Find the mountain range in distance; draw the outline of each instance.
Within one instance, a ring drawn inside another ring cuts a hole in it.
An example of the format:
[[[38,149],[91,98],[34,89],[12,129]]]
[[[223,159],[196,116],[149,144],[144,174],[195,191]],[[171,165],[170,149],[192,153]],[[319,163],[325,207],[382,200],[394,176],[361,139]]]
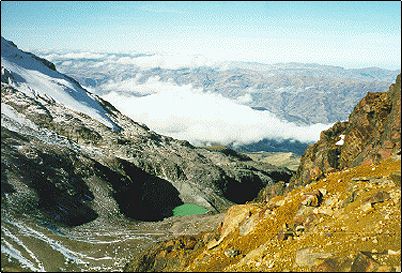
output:
[[[212,63],[198,56],[175,63],[173,56],[135,53],[131,54],[80,52],[70,53],[37,51],[39,55],[48,58],[56,64],[59,70],[77,79],[81,85],[109,101],[121,111],[135,120],[145,124],[156,132],[176,138],[185,139],[198,146],[224,145],[239,151],[289,151],[301,155],[307,146],[317,140],[321,131],[330,127],[335,121],[344,121],[357,102],[368,92],[383,92],[399,72],[391,70],[376,68],[347,69],[342,67],[316,64],[290,63],[268,64],[245,62],[230,62]],[[231,112],[230,115],[221,114]]]

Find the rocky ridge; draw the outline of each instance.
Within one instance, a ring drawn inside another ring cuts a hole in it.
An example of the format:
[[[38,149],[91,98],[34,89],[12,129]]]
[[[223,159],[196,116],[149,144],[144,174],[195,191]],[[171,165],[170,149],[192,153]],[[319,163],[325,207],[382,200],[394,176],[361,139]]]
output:
[[[382,160],[386,159],[397,152],[401,150],[401,75],[399,75],[395,83],[391,85],[388,92],[368,93],[357,105],[346,122],[339,122],[329,129],[321,133],[320,140],[313,145],[309,146],[302,158],[300,166],[292,180],[291,186],[302,185],[323,177],[326,173],[350,167],[354,167],[363,164],[377,163]]]

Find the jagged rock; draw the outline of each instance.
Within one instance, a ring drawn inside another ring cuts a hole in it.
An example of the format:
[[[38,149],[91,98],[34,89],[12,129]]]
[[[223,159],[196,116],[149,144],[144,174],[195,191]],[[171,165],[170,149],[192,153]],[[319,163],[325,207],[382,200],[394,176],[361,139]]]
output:
[[[272,209],[283,206],[285,203],[285,199],[281,198],[280,199],[276,198],[275,198],[268,200],[267,207],[270,209]]]
[[[313,211],[314,214],[322,214],[330,216],[334,215],[334,211],[330,208],[315,208]]]
[[[279,241],[286,240],[289,238],[293,238],[296,235],[294,231],[287,229],[283,229],[279,231],[277,235],[277,238]]]
[[[218,246],[222,241],[223,240],[219,240],[213,239],[207,244],[207,249],[210,250]]]
[[[371,202],[366,202],[362,204],[361,209],[363,212],[368,212],[373,210],[373,206],[372,206]]]
[[[111,113],[124,130],[120,131],[111,131],[101,124],[84,115],[78,115],[58,104],[49,104],[29,97],[15,89],[2,83],[2,103],[10,106],[17,115],[21,115],[26,121],[39,129],[27,129],[2,113],[2,129],[3,139],[9,139],[2,142],[2,177],[10,176],[9,171],[17,170],[19,164],[17,160],[15,167],[11,167],[12,154],[23,154],[25,149],[29,150],[38,147],[51,147],[54,141],[63,150],[70,151],[78,157],[84,157],[99,163],[98,167],[108,174],[104,177],[122,175],[127,182],[115,182],[121,179],[107,179],[103,182],[122,189],[113,193],[119,203],[119,208],[126,216],[144,220],[155,220],[171,215],[171,209],[183,202],[195,203],[215,212],[223,210],[234,203],[247,201],[256,197],[260,189],[266,185],[274,182],[265,166],[251,161],[239,161],[235,158],[186,145],[179,141],[157,135],[116,112]],[[130,204],[124,204],[125,195],[140,198],[138,194],[143,194],[141,206]],[[44,171],[40,159],[28,158],[29,153],[25,152],[32,168]],[[147,211],[139,208],[156,208],[160,210],[145,218]],[[70,169],[61,175],[67,180],[74,168]],[[17,150],[10,140],[17,139],[21,148]],[[2,189],[12,189],[13,185],[9,181]],[[133,211],[142,212],[142,216],[137,216]],[[133,194],[137,186],[143,189]],[[37,111],[32,111],[31,106],[39,107]],[[140,183],[134,187],[129,183]],[[30,134],[29,140],[23,136]],[[160,198],[155,198],[162,190]],[[15,126],[22,126],[18,131]],[[6,134],[15,136],[7,138]],[[56,151],[48,150],[56,155]],[[275,172],[283,172],[280,168]],[[4,153],[8,149],[11,153]],[[54,175],[44,173],[50,177]],[[28,108],[20,105],[28,105]],[[283,169],[285,173],[290,171]]]
[[[239,234],[242,236],[244,236],[250,233],[254,228],[258,222],[259,215],[257,214],[253,214],[252,216],[248,218],[245,222],[240,225],[239,230]]]
[[[352,190],[352,191],[349,197],[348,197],[344,200],[343,201],[341,205],[341,207],[344,207],[353,202],[356,200],[357,196],[358,195],[356,190]]]
[[[317,215],[313,213],[313,207],[309,207],[301,206],[297,212],[293,219],[293,222],[297,225],[302,225],[308,227],[319,217]]]
[[[353,261],[351,258],[347,257],[334,257],[332,258],[324,259],[321,263],[316,266],[312,267],[311,270],[313,272],[349,272],[351,269],[351,265]]]
[[[369,198],[368,198],[366,202],[368,202],[372,205],[376,204],[377,203],[384,202],[386,200],[390,199],[391,197],[389,193],[383,191],[379,191],[374,194],[374,195]]]
[[[301,160],[301,164],[296,174],[292,179],[289,189],[293,188],[298,185],[304,185],[318,179],[323,177],[323,174],[333,170],[340,170],[344,168],[357,166],[361,164],[366,164],[377,163],[381,160],[387,159],[400,150],[401,122],[401,75],[397,76],[396,83],[391,85],[388,92],[380,93],[368,93],[359,103],[350,115],[348,121],[335,123],[333,127],[321,133],[320,140],[315,144],[310,146],[306,151]],[[345,135],[343,145],[335,145],[340,135]]]
[[[180,236],[178,238],[166,241],[158,245],[154,245],[145,252],[143,256],[137,257],[127,264],[123,271],[138,272],[153,272],[170,271],[175,268],[185,266],[186,262],[186,257],[192,250],[196,250],[200,247],[204,246],[204,243],[199,236]]]
[[[298,236],[300,236],[305,230],[306,229],[305,226],[295,223],[292,227],[287,224],[284,225],[282,229],[278,232],[277,237],[278,240],[281,241],[289,239],[287,238],[292,238]]]
[[[284,192],[286,188],[286,183],[283,181],[278,181],[278,182],[272,185],[268,185],[262,190],[260,192],[257,198],[256,199],[257,202],[267,202],[271,199],[276,196],[283,195]]]
[[[389,254],[387,255],[400,255],[401,254],[401,250],[400,249],[397,251],[396,251],[389,249],[387,253]]]
[[[305,227],[301,225],[297,225],[295,228],[295,232],[297,236],[301,235],[305,230]]]
[[[321,188],[317,190],[321,193],[321,194],[323,197],[327,195],[327,190],[325,188]]]
[[[333,208],[337,207],[337,206],[339,202],[339,201],[338,197],[334,196],[332,196],[328,198],[324,201],[324,205],[329,208]],[[353,194],[352,195],[353,197]]]

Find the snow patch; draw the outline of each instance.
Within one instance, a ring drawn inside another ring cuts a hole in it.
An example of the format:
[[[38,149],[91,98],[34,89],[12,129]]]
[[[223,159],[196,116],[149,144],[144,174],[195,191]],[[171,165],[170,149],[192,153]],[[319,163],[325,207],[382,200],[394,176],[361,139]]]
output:
[[[91,97],[90,93],[83,89],[80,85],[64,75],[51,69],[33,56],[18,49],[2,37],[1,40],[1,65],[7,70],[13,73],[13,81],[9,84],[29,96],[34,98],[38,95],[50,98],[58,103],[62,104],[72,110],[83,113],[111,128],[115,130],[119,127],[108,117],[107,112],[95,98]]]
[[[338,137],[340,137],[340,140],[339,141],[335,143],[335,145],[340,146],[344,145],[344,141],[345,135],[342,134]]]
[[[38,131],[38,127],[31,121],[17,111],[12,107],[7,104],[3,103],[1,103],[1,114],[6,116],[10,119],[19,124],[23,126],[26,126],[36,131]]]

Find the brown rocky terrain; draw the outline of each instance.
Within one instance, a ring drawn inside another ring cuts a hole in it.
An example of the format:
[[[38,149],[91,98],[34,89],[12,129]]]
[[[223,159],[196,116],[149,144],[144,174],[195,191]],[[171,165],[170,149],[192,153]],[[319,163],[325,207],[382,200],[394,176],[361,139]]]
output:
[[[320,141],[310,147],[301,160],[301,166],[289,186],[284,183],[278,187],[265,189],[265,195],[259,201],[231,207],[226,214],[223,222],[212,232],[207,232],[194,236],[183,236],[154,245],[141,255],[127,264],[125,271],[324,271],[350,271],[354,272],[369,271],[401,271],[401,176],[400,135],[400,75],[387,93],[369,94],[358,104],[347,122],[334,124],[334,127],[322,133]],[[340,134],[346,135],[341,142]]]
[[[342,271],[400,271],[400,261],[401,237],[400,226],[401,220],[400,159],[392,158],[375,165],[364,165],[329,174],[326,178],[310,184],[304,188],[300,187],[283,196],[278,196],[265,203],[252,203],[234,206],[229,209],[222,224],[218,226],[214,232],[204,233],[197,236],[184,236],[155,245],[142,256],[127,265],[126,271]]]
[[[304,185],[311,181],[323,177],[326,173],[350,167],[354,167],[363,164],[367,164],[376,163],[389,157],[395,152],[400,151],[401,123],[401,76],[399,75],[395,83],[391,85],[388,92],[376,93],[368,93],[358,104],[350,115],[348,121],[344,122],[339,122],[329,129],[321,133],[320,140],[316,143],[308,148],[301,160],[301,163],[296,175],[292,179],[291,186]]]

